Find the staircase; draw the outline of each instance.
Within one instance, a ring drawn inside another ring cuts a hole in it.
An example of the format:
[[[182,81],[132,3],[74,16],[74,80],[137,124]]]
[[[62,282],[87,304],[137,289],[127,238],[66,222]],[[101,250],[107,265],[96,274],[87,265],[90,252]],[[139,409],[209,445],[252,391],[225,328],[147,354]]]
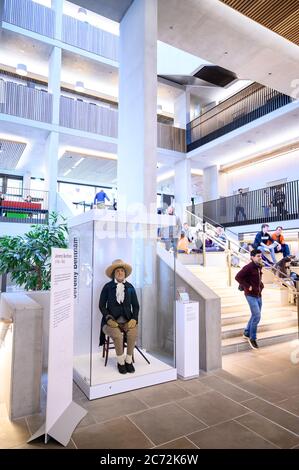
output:
[[[187,265],[188,269],[212,289],[221,299],[222,348],[222,353],[227,354],[247,349],[250,349],[248,341],[242,338],[244,328],[249,319],[250,313],[249,307],[243,292],[238,290],[238,283],[233,279],[240,268],[232,268],[232,286],[228,287],[228,277],[226,268],[215,266]],[[272,344],[291,340],[297,338],[298,331],[297,322],[297,309],[295,305],[291,305],[281,306],[281,289],[276,285],[270,284],[266,284],[263,293],[263,297],[262,318],[259,325],[257,338],[260,346]]]

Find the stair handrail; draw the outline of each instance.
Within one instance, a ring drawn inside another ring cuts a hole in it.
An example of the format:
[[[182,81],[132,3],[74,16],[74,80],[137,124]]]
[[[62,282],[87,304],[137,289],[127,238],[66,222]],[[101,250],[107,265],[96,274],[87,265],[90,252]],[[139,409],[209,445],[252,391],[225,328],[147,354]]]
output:
[[[192,216],[199,220],[197,225],[202,224],[203,241],[203,245],[205,245],[205,237],[207,233],[208,237],[208,238],[212,239],[217,245],[222,247],[229,254],[229,258],[234,255],[241,259],[245,262],[249,262],[250,258],[250,252],[244,248],[242,248],[233,240],[232,240],[226,236],[229,246],[227,246],[227,243],[223,241],[213,234],[217,233],[216,229],[213,225],[208,222],[204,222],[202,218],[191,212],[186,209],[185,211]],[[274,281],[281,286],[288,289],[293,295],[298,295],[297,290],[293,285],[293,280],[280,270],[276,267],[263,265],[264,269],[271,271],[274,277]],[[228,263],[229,275],[229,285],[231,285],[231,269],[230,262]],[[238,246],[238,250],[230,247],[232,244]],[[213,232],[212,234],[205,231],[204,227]],[[243,252],[242,254],[239,250],[241,248]],[[245,252],[248,257],[243,254]]]

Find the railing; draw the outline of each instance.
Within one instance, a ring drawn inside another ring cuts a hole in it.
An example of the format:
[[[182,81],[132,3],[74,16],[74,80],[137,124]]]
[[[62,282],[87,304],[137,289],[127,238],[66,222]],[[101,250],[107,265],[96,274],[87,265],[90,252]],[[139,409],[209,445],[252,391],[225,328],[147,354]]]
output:
[[[60,125],[65,127],[83,130],[89,132],[112,137],[117,139],[118,133],[118,111],[114,110],[95,104],[77,100],[69,97],[61,96],[60,103]],[[185,130],[164,124],[157,123],[157,143],[158,147],[181,152],[185,152]]]
[[[113,60],[118,62],[118,52],[119,38],[111,33],[100,29],[85,22],[80,21],[72,17],[63,14],[62,41],[66,43],[91,52],[96,54]]]
[[[118,130],[118,113],[117,111],[94,104],[76,100],[72,98],[61,96],[60,101],[60,125],[66,127],[83,130],[89,132],[112,137],[117,138]]]
[[[221,239],[218,234],[215,226],[209,222],[205,222],[202,218],[195,215],[187,209],[186,211],[188,218],[192,217],[195,226],[198,233],[200,233],[203,245],[202,251],[203,257],[203,266],[206,266],[206,239],[211,239],[215,246],[226,252],[226,261],[228,276],[228,285],[232,286],[232,265],[231,261],[233,255],[234,256],[244,263],[248,263],[250,260],[250,251],[245,248],[240,246],[241,245],[225,233],[226,240]],[[263,269],[272,272],[274,283],[288,290],[293,295],[297,295],[297,291],[292,280],[276,266],[275,267],[265,262]]]
[[[294,220],[299,218],[299,181],[297,180],[282,185],[260,189],[248,192],[201,203],[193,206],[194,213],[206,221],[215,222],[225,227],[230,226],[235,226],[279,222],[290,220]],[[187,207],[192,213],[192,206]]]
[[[55,14],[53,10],[30,0],[5,0],[4,4],[3,21],[20,27],[52,38],[54,37],[55,19]]]
[[[190,151],[201,146],[251,122],[275,110],[292,102],[292,98],[273,89],[254,83],[245,89],[239,92],[187,124],[187,151]]]
[[[172,150],[186,153],[186,133],[185,129],[178,128],[168,125],[160,123],[157,123],[157,143],[158,147]]]
[[[48,192],[44,191],[15,188],[6,188],[5,193],[1,195],[0,204],[0,222],[6,222],[38,224],[48,223]],[[1,186],[0,189],[2,191]]]
[[[0,113],[8,114],[25,118],[49,123],[52,119],[52,95],[44,91],[38,90],[13,82],[0,79]]]

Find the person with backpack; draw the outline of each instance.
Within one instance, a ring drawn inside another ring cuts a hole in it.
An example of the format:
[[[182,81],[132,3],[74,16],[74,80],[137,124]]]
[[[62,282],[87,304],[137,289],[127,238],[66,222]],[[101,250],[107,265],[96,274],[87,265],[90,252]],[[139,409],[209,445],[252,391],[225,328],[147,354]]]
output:
[[[262,291],[264,287],[262,280],[262,268],[263,264],[262,259],[262,250],[254,249],[250,252],[251,261],[238,272],[235,278],[240,285],[239,289],[244,291],[245,297],[249,305],[251,315],[243,334],[244,339],[247,339],[251,348],[255,350],[259,348],[257,341],[257,328],[261,318],[262,300]]]

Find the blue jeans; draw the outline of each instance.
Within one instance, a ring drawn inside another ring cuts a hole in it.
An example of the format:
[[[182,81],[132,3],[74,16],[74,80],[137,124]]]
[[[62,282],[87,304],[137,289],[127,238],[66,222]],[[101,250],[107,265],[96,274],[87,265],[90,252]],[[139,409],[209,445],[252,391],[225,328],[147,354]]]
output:
[[[271,258],[274,264],[277,262],[275,255],[275,253],[274,248],[271,248],[262,246],[258,246],[258,249],[264,253],[269,253],[270,251]]]
[[[254,340],[256,340],[257,328],[261,318],[262,298],[260,297],[254,297],[249,295],[245,295],[246,299],[249,305],[251,313],[251,316],[247,325],[244,331],[244,334],[250,338]]]
[[[281,244],[281,250],[279,251],[278,252],[276,247],[275,249],[275,253],[282,253],[284,258],[285,257],[286,257],[290,255],[290,251],[289,246],[288,244]]]

